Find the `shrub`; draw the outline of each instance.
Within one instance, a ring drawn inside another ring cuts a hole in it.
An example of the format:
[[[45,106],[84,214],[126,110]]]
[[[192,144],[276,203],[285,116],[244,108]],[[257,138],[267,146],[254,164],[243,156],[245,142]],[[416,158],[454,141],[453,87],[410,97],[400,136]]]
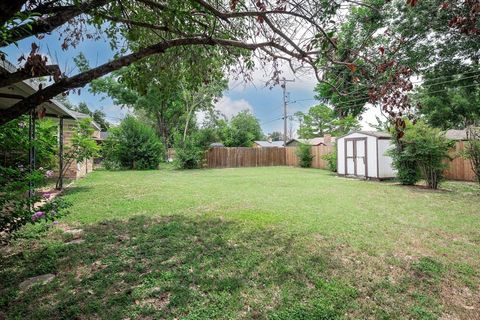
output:
[[[203,135],[196,133],[194,133],[186,137],[185,141],[183,141],[180,135],[176,135],[175,138],[174,147],[175,151],[174,166],[179,169],[193,169],[201,167],[204,160],[204,153],[206,146],[200,142],[204,142],[202,141]]]
[[[110,134],[105,143],[103,155],[105,160],[106,166],[110,169],[120,168],[137,170],[152,169],[157,169],[164,152],[163,146],[156,134],[153,128],[141,122],[132,116],[127,116],[121,123],[119,127],[110,129]]]
[[[327,165],[329,170],[333,172],[337,172],[337,152],[335,147],[334,150],[334,151],[328,154],[323,155],[322,158],[322,159],[327,161]]]
[[[443,160],[449,157],[448,152],[453,146],[454,142],[447,139],[440,129],[430,127],[421,121],[406,130],[405,134],[402,138],[404,144],[403,155],[408,161],[414,161],[422,176],[426,180],[428,188],[437,189],[439,184],[443,179],[443,175],[446,165]]]
[[[395,140],[395,147],[386,152],[392,159],[392,166],[396,169],[397,173],[397,178],[401,184],[406,185],[414,185],[420,180],[421,176],[420,172],[414,158],[413,160],[407,153],[403,153],[405,141],[400,139],[401,140]],[[407,122],[405,131],[411,129],[413,125],[409,122]]]
[[[311,164],[314,157],[310,152],[311,146],[307,144],[300,144],[297,150],[297,155],[299,158],[299,162],[300,166],[304,168],[308,168],[311,167]]]
[[[467,131],[467,135],[468,141],[465,146],[464,154],[463,154],[465,158],[470,160],[474,172],[477,178],[477,180],[480,184],[480,128],[470,127]]]

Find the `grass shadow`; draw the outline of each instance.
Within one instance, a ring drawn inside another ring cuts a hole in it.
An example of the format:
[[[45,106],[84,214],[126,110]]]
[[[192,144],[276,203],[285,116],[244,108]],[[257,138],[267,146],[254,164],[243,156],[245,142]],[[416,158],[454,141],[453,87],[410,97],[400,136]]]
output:
[[[151,317],[196,319],[219,318],[328,319],[340,318],[353,306],[357,293],[354,288],[334,277],[332,272],[338,267],[330,249],[310,250],[290,236],[280,235],[273,229],[250,228],[238,223],[215,218],[191,218],[180,216],[157,218],[139,216],[126,220],[111,220],[84,227],[84,242],[73,245],[64,244],[65,236],[58,230],[50,235],[50,241],[15,255],[4,257],[0,263],[0,309],[8,318],[37,319],[111,318],[115,319]],[[19,283],[30,277],[48,273],[56,274],[55,279],[47,284],[35,286],[23,292],[19,290]]]

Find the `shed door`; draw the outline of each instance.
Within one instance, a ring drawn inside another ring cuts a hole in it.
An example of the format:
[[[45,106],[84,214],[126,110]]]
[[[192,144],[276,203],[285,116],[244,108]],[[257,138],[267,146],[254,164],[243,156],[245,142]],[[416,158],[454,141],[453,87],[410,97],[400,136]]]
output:
[[[355,140],[355,150],[356,170],[356,175],[359,176],[365,176],[366,174],[366,139],[362,139],[364,140]]]
[[[367,149],[366,151],[367,142],[366,138],[354,138],[350,139],[345,139],[345,171],[346,175],[365,177],[366,175],[367,162],[366,159]]]

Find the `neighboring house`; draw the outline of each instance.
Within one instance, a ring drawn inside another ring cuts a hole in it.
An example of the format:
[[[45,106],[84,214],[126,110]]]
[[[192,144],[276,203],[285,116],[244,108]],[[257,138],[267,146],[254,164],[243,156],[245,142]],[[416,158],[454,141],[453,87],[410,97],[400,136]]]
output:
[[[386,132],[364,131],[356,131],[337,138],[337,171],[338,175],[371,179],[380,179],[378,180],[393,178],[397,175],[392,166],[392,158],[384,153],[392,146],[391,135]]]
[[[58,121],[59,127],[59,149],[66,151],[71,140],[76,121],[88,117],[88,115],[70,110],[60,102],[53,98],[37,107],[35,114],[54,119]],[[6,109],[13,105],[18,101],[33,94],[39,90],[37,82],[29,79],[8,85],[0,88],[0,109]],[[67,170],[65,177],[75,179],[83,176],[93,168],[93,160],[90,160],[85,163],[72,163]],[[0,74],[11,73],[17,72],[17,68],[13,64],[6,60],[0,60]],[[100,128],[94,121],[91,125],[95,128],[94,138],[99,136]],[[62,158],[59,153],[59,168],[61,165]]]
[[[331,136],[330,134],[326,134],[322,137],[317,137],[310,139],[290,139],[286,144],[287,147],[297,146],[301,144],[308,144],[312,146],[320,146],[318,145],[332,146],[335,144],[336,138]]]
[[[255,148],[264,148],[279,147],[283,147],[283,141],[274,141],[268,140],[266,141],[254,141],[253,146]]]

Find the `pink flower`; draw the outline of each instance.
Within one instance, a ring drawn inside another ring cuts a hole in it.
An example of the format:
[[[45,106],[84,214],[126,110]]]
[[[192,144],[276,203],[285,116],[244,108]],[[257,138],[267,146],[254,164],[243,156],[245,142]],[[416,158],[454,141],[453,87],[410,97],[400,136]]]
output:
[[[31,221],[36,221],[42,217],[44,216],[44,212],[42,211],[38,211],[34,213],[31,218],[33,220]]]

